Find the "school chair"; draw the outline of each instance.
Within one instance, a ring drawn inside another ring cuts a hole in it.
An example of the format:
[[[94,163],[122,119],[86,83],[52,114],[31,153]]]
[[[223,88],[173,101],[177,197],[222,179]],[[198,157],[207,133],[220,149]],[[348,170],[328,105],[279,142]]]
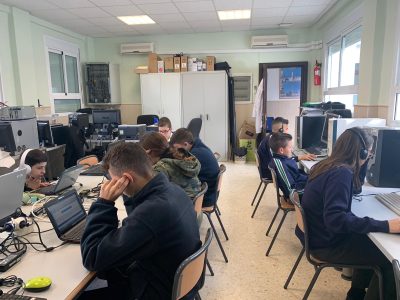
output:
[[[216,200],[215,204],[209,207],[204,207],[202,208],[202,212],[206,215],[211,226],[218,244],[221,251],[223,255],[225,262],[229,262],[219,237],[217,233],[211,217],[211,214],[215,213],[220,225],[226,239],[226,240],[230,240],[229,239],[226,232],[221,220],[219,211],[217,204],[221,188],[222,182],[222,177],[224,173],[226,170],[226,166],[223,164],[220,165],[220,170],[217,181],[217,193]]]
[[[304,235],[304,246],[301,251],[294,265],[284,286],[286,290],[300,261],[305,252],[308,261],[314,266],[315,272],[309,285],[303,297],[303,300],[307,300],[318,278],[321,271],[326,267],[341,268],[369,269],[373,270],[377,276],[379,281],[379,289],[380,299],[383,300],[383,279],[381,270],[378,266],[354,265],[344,264],[329,262],[325,262],[318,259],[312,256],[310,252],[309,245],[309,234],[307,225],[307,221],[305,213],[300,203],[299,193],[295,190],[292,190],[290,196],[290,200],[293,204],[295,208],[295,213],[296,217],[297,225]]]
[[[209,228],[206,235],[205,240],[203,244],[200,249],[183,261],[179,266],[175,274],[172,292],[172,300],[176,300],[184,298],[186,295],[194,293],[194,299],[201,299],[198,291],[203,287],[205,279],[205,269],[207,257],[208,249],[210,244],[213,237],[213,234],[210,228]]]
[[[396,286],[396,290],[397,300],[400,300],[400,265],[399,261],[395,259],[392,262],[394,273]]]
[[[268,236],[269,233],[274,223],[279,212],[279,211],[283,211],[283,215],[273,237],[266,253],[266,256],[268,256],[273,246],[283,224],[286,217],[288,213],[294,211],[294,206],[290,203],[288,201],[281,193],[279,187],[277,175],[274,169],[269,167],[272,176],[272,180],[276,191],[277,209],[269,226],[267,230],[266,235]]]
[[[253,198],[251,205],[253,206],[253,205],[258,194],[262,185],[264,184],[264,186],[259,197],[255,207],[251,216],[251,218],[253,218],[257,210],[261,200],[268,185],[268,184],[272,183],[272,180],[266,178],[262,178],[260,167],[260,161],[259,156],[257,150],[254,151],[255,154],[256,164],[258,172],[259,172],[260,182],[258,186],[257,190]]]
[[[83,169],[86,169],[93,165],[95,165],[99,163],[99,161],[96,155],[89,155],[87,156],[86,156],[77,160],[77,165],[81,165],[84,166]]]
[[[198,138],[202,127],[202,119],[200,118],[193,118],[189,123],[187,126],[187,129],[192,133],[193,137],[194,138]]]

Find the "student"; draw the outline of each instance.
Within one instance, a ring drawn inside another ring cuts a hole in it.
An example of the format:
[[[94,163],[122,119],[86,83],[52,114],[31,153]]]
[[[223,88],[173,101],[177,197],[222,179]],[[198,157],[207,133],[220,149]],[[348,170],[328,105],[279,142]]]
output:
[[[49,185],[49,183],[45,181],[44,177],[47,163],[47,155],[42,151],[38,149],[29,149],[24,151],[21,155],[20,160],[20,164],[19,168],[22,168],[28,166],[28,169],[30,169],[29,173],[27,173],[24,191],[30,191],[38,189],[45,186]]]
[[[387,221],[379,221],[368,217],[360,218],[354,215],[351,211],[353,185],[360,189],[361,185],[359,174],[371,150],[372,139],[363,129],[355,127],[347,130],[339,137],[334,146],[331,156],[315,165],[311,170],[309,180],[305,188],[301,203],[307,217],[307,223],[309,230],[309,246],[313,256],[320,260],[337,263],[363,265],[375,265],[380,266],[383,272],[384,291],[385,299],[395,299],[395,289],[392,266],[383,254],[365,234],[372,232],[381,232],[400,233],[400,218]],[[370,281],[372,272],[368,270],[354,270],[351,288],[347,295],[347,300],[370,299],[378,299],[377,277]],[[303,243],[303,232],[296,226],[296,234]],[[366,297],[365,289],[370,283]]]
[[[268,167],[272,159],[272,156],[269,145],[270,134],[267,134],[263,139],[258,147],[257,151],[260,161],[260,170],[262,178],[272,179],[271,174]],[[272,133],[280,132],[284,133],[288,133],[289,128],[288,125],[288,120],[281,117],[278,117],[273,120],[272,125]],[[302,160],[313,160],[317,157],[313,154],[305,154],[297,156],[293,156],[293,159],[297,161]]]
[[[111,181],[107,181],[102,185],[99,199],[92,204],[87,217],[86,226],[81,242],[81,250],[84,266],[91,271],[96,271],[101,278],[108,279],[108,288],[86,293],[81,299],[171,299],[174,275],[179,265],[188,257],[200,248],[201,244],[196,216],[191,199],[175,184],[171,184],[164,174],[153,172],[150,159],[141,146],[135,143],[121,143],[112,148],[106,155],[104,159],[104,166],[111,176]],[[117,210],[114,203],[122,193],[127,215],[119,228]]]
[[[201,183],[198,177],[200,169],[200,162],[194,155],[183,149],[176,149],[170,146],[166,139],[159,132],[149,132],[142,137],[139,144],[145,149],[153,164],[153,170],[157,172],[161,172],[165,174],[171,182],[173,182],[183,188],[187,195],[193,199],[201,190]]]
[[[276,170],[278,177],[279,186],[283,193],[286,199],[288,199],[292,189],[301,190],[305,187],[308,177],[304,172],[305,171],[299,169],[297,164],[295,160],[292,156],[293,146],[292,136],[290,134],[279,132],[272,134],[269,140],[269,145],[273,153],[273,159],[269,165]]]
[[[200,172],[198,176],[201,182],[207,182],[208,186],[208,189],[204,197],[203,203],[203,207],[209,207],[214,205],[216,201],[217,182],[219,173],[219,166],[217,161],[214,155],[210,149],[198,138],[194,139],[192,133],[188,129],[184,128],[180,128],[175,132],[171,138],[170,144],[177,148],[181,148],[185,149],[193,154],[200,161],[201,167]]]
[[[158,130],[167,140],[169,142],[172,134],[172,127],[171,122],[168,117],[163,117],[159,119],[158,126]]]

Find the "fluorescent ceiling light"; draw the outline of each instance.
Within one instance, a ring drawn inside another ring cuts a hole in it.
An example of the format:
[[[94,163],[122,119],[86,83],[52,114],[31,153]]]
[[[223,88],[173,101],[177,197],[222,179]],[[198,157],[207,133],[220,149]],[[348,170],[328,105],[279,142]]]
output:
[[[147,15],[141,15],[137,16],[118,16],[117,18],[123,22],[129,25],[135,25],[150,24],[154,24],[155,22]]]
[[[246,19],[250,19],[251,14],[251,10],[249,9],[247,10],[234,10],[218,11],[218,15],[220,20],[227,20]]]

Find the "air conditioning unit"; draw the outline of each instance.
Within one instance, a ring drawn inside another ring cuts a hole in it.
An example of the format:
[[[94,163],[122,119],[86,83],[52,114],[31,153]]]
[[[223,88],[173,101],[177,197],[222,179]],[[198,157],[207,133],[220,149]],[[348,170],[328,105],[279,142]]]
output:
[[[138,54],[149,53],[154,51],[154,43],[133,43],[131,44],[121,44],[120,47],[120,53],[123,54]]]
[[[274,48],[287,47],[288,45],[288,36],[286,35],[270,35],[268,36],[252,36],[251,41],[251,48]]]

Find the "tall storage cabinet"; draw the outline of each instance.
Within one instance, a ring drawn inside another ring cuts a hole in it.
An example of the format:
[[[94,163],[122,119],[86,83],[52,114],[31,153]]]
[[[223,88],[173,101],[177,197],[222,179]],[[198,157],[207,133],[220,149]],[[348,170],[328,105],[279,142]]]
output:
[[[161,117],[168,117],[171,121],[173,128],[176,129],[182,127],[181,98],[181,78],[179,73],[156,73],[152,74],[140,74],[142,107],[142,114],[155,114]]]

